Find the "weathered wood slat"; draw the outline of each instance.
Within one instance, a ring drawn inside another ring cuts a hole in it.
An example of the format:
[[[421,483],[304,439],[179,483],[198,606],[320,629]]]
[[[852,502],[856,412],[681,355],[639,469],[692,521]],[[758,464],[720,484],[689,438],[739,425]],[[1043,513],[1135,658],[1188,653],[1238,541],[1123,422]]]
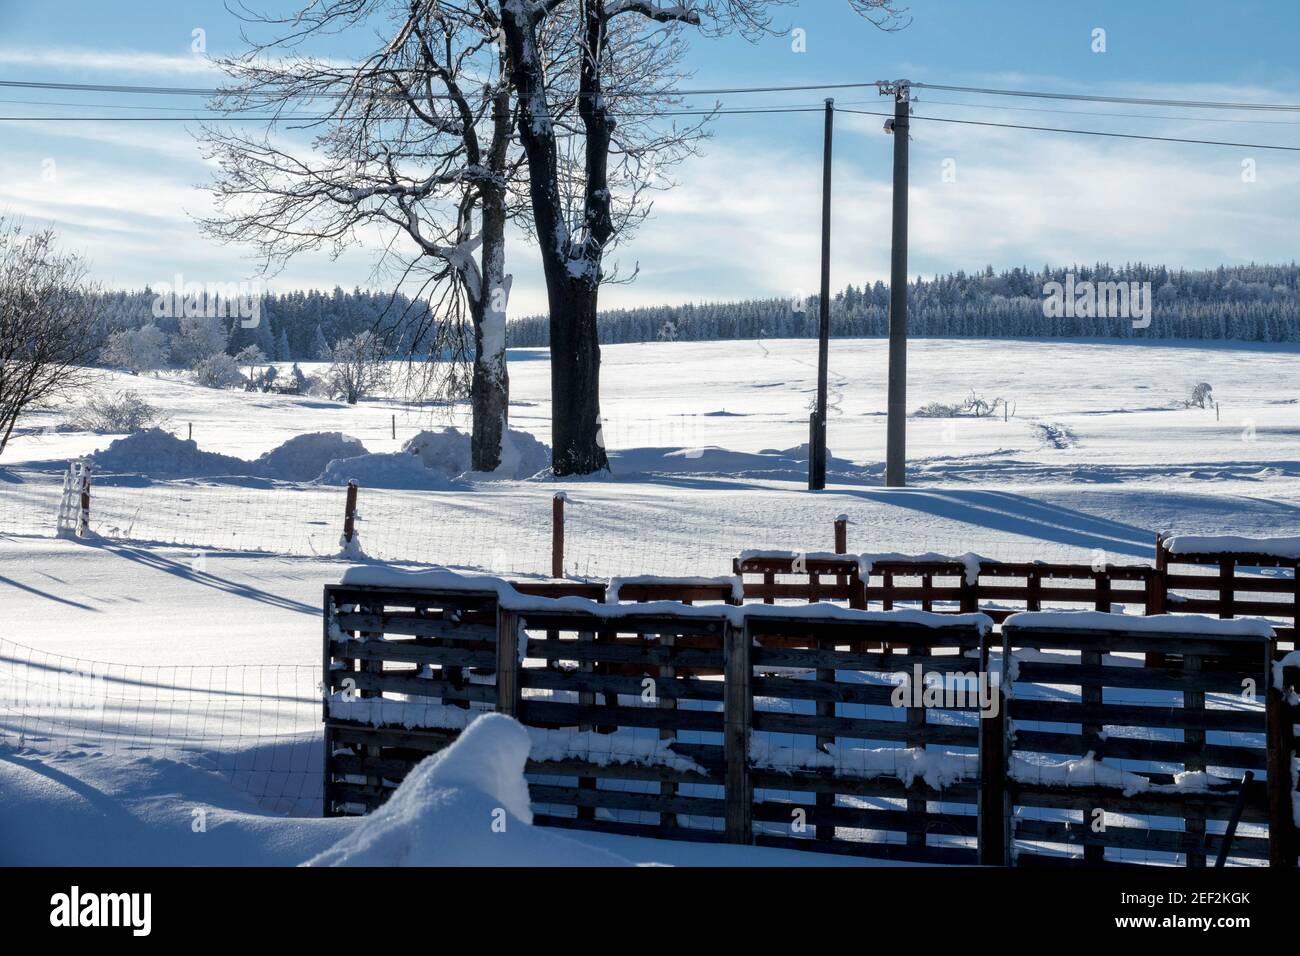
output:
[[[565,725],[592,724],[625,727],[670,728],[684,730],[721,732],[724,726],[722,713],[682,709],[668,710],[654,707],[590,706],[525,698],[520,703],[519,719],[526,723]]]
[[[336,675],[343,676],[353,681],[357,689],[379,693],[397,693],[439,699],[453,697],[458,700],[488,703],[496,700],[496,690],[495,686],[467,683],[457,687],[450,681],[417,677],[407,673],[373,672],[335,672]]]
[[[526,650],[526,657],[535,659],[623,663],[658,667],[665,665],[691,670],[704,668],[721,669],[723,665],[721,650],[657,646],[653,645],[633,646],[561,640],[536,640],[530,635]]]
[[[903,809],[883,809],[831,806],[770,800],[765,800],[754,803],[753,814],[756,822],[791,823],[794,810],[803,810],[808,825],[901,833],[934,834],[975,837],[977,828],[977,819],[975,815],[933,812],[913,812]]]
[[[640,697],[643,691],[643,677],[609,676],[571,672],[558,672],[541,668],[525,668],[520,672],[523,688],[571,691],[588,691]],[[669,699],[695,699],[719,702],[723,700],[723,681],[678,677],[655,681],[655,693],[657,697]]]
[[[1016,823],[1015,837],[1019,839],[1079,846],[1089,845],[1109,848],[1180,854],[1217,853],[1223,842],[1222,834],[1197,834],[1168,829],[1125,826],[1109,824],[1104,831],[1096,832],[1082,823],[1019,819]],[[1267,859],[1269,840],[1265,838],[1237,835],[1232,842],[1230,856],[1253,859]]]
[[[1200,745],[1194,742],[1110,736],[1091,741],[1083,735],[1021,729],[1016,730],[1016,750],[1049,754],[1078,755],[1095,752],[1098,757],[1177,763],[1186,763],[1200,758],[1210,766],[1260,770],[1265,768],[1266,754],[1262,740],[1258,747],[1212,744]]]
[[[1250,711],[1219,709],[1196,710],[1150,705],[1106,704],[1089,706],[1074,702],[1015,698],[1008,703],[1010,715],[1018,720],[1068,724],[1097,723],[1108,726],[1122,726],[1176,729],[1187,728],[1228,732],[1263,733],[1263,710]]]
[[[1112,666],[1090,667],[1081,665],[1048,663],[1036,661],[1022,661],[1018,663],[1019,671],[1018,684],[1033,683],[1060,686],[1078,686],[1084,682],[1112,688],[1178,692],[1193,690],[1231,694],[1238,694],[1243,690],[1241,676],[1233,673],[1185,671]]]
[[[974,780],[957,781],[944,788],[931,787],[918,777],[908,787],[900,777],[888,775],[865,777],[847,773],[838,776],[832,771],[788,771],[770,768],[754,767],[751,771],[751,779],[755,791],[834,793],[858,797],[874,797],[896,799],[923,799],[934,802],[975,805],[978,794],[978,782]]]
[[[1155,792],[1143,791],[1128,796],[1116,789],[1097,787],[1061,787],[1012,781],[1007,786],[1018,805],[1067,810],[1086,810],[1101,805],[1111,813],[1142,814],[1179,818],[1190,806],[1212,820],[1227,820],[1236,802],[1236,790],[1220,793]],[[1249,823],[1267,823],[1266,797],[1261,787],[1252,789],[1240,819]]]
[[[372,661],[387,661],[405,663],[490,668],[495,667],[496,655],[490,651],[469,650],[458,647],[432,647],[411,642],[392,642],[380,640],[349,640],[343,641],[333,640],[330,645],[332,654],[338,658]]]
[[[773,712],[755,711],[753,715],[753,726],[755,730],[777,733],[801,734],[815,736],[834,736],[894,742],[904,742],[916,736],[917,730],[903,721],[891,721],[867,718],[831,717]],[[974,725],[967,727],[938,724],[927,724],[924,732],[928,744],[964,747],[976,747],[978,743],[978,728]]]
[[[659,793],[606,789],[596,789],[530,784],[530,796],[533,803],[545,805],[577,806],[664,814],[671,813],[718,818],[723,817],[725,804],[722,799],[679,795],[666,796]]]
[[[386,612],[380,614],[355,612],[338,614],[336,618],[338,626],[344,631],[373,632],[389,635],[395,635],[467,642],[494,643],[496,638],[495,623],[470,623],[431,619],[413,614]]]

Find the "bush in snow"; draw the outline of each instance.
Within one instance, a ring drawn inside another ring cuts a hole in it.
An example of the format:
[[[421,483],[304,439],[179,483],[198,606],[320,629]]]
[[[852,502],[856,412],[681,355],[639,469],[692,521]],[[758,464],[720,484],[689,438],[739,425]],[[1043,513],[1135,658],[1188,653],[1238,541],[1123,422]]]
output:
[[[75,429],[100,434],[124,433],[130,434],[157,427],[165,423],[169,418],[161,410],[145,401],[138,393],[130,390],[123,390],[110,395],[101,393],[91,396],[82,407],[73,412],[69,422]]]
[[[228,388],[240,385],[246,381],[238,366],[235,358],[224,352],[216,352],[197,361],[191,368],[191,375],[194,382],[201,386],[220,389]]]
[[[387,385],[389,375],[386,349],[381,338],[373,332],[366,330],[353,337],[341,340],[331,347],[329,357],[331,365],[326,375],[326,380],[331,398],[353,404]]]
[[[162,368],[166,365],[168,353],[167,336],[156,325],[150,324],[137,329],[128,329],[113,333],[99,358],[102,365],[126,369],[134,374]]]
[[[179,319],[179,329],[170,341],[170,352],[172,360],[179,367],[192,368],[202,360],[216,353],[224,353],[229,335],[223,319],[201,316],[185,316]]]
[[[1204,408],[1208,405],[1213,406],[1214,402],[1212,394],[1212,385],[1203,382],[1194,386],[1189,399],[1183,400],[1184,407],[1191,408],[1191,407]]]

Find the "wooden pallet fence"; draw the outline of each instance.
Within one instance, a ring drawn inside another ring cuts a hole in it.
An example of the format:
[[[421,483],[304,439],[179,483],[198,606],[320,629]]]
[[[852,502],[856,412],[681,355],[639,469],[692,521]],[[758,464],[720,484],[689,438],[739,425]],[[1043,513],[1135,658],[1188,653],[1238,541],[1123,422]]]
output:
[[[1270,686],[1275,640],[1260,633],[1228,633],[1188,618],[1185,628],[1158,633],[1117,620],[1113,630],[1077,626],[1064,616],[1046,624],[1046,614],[1010,618],[1002,628],[1005,720],[1002,754],[989,754],[1004,761],[1001,826],[990,820],[985,862],[1027,864],[1179,864],[1204,867],[1218,856],[1247,770],[1257,778],[1245,784],[1239,828],[1231,842],[1231,859],[1285,863],[1293,829],[1290,813],[1281,813],[1280,796],[1290,791],[1290,770],[1268,742],[1268,730],[1277,722],[1280,697]],[[1143,667],[1146,655],[1159,653],[1163,667]],[[1000,861],[991,844],[998,830],[1004,842]]]
[[[1189,549],[1198,539],[1172,538],[1157,537],[1157,562],[1165,595],[1165,609],[1171,613],[1207,614],[1226,619],[1241,617],[1262,617],[1274,621],[1277,638],[1284,645],[1293,647],[1300,628],[1300,577],[1297,573],[1297,558],[1245,551],[1197,551]]]
[[[325,815],[366,813],[381,804],[420,760],[450,744],[477,712],[497,709],[498,598],[495,590],[472,589],[434,590],[364,586],[331,585],[324,588],[322,697],[326,763],[322,785]],[[604,598],[604,586],[574,582],[524,582],[514,589],[524,596]]]
[[[724,645],[729,618],[704,608],[667,614],[624,605],[587,611],[528,609],[516,612],[524,662],[519,671],[520,699],[517,716],[534,734],[534,760],[529,763],[530,787],[537,823],[679,839],[723,839],[725,827],[724,688]]]
[[[746,615],[746,644],[751,655],[753,700],[750,780],[755,841],[760,844],[884,858],[968,864],[976,862],[978,782],[978,702],[954,701],[952,706],[926,706],[920,694],[928,677],[962,688],[968,672],[977,682],[981,633],[992,624],[985,618],[929,618],[888,615],[845,617],[782,616],[775,607],[771,613]],[[905,680],[918,696],[905,695],[906,707],[896,699],[896,683]]]
[[[324,588],[323,720],[326,761],[323,798],[326,815],[368,812],[384,802],[418,760],[447,746],[477,711],[495,709],[497,691],[493,677],[497,663],[497,592],[465,590],[429,591],[338,585]]]

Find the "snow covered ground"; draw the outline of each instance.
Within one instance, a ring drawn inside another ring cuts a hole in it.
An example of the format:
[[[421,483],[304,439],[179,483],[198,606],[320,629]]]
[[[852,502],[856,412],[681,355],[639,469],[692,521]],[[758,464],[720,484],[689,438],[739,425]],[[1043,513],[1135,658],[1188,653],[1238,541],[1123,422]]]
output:
[[[977,553],[1004,559],[1148,560],[1155,531],[1268,535],[1300,533],[1300,387],[1295,350],[1219,345],[923,340],[911,344],[909,406],[962,401],[970,391],[1012,402],[1009,419],[914,419],[909,423],[910,489],[883,489],[885,342],[832,341],[829,489],[805,492],[807,415],[815,381],[813,341],[666,343],[604,347],[603,406],[614,475],[569,481],[443,477],[424,491],[362,483],[359,530],[363,551],[383,560],[542,575],[549,566],[551,496],[559,489],[569,494],[566,569],[584,575],[725,574],[741,549],[829,549],[834,516],[848,514],[851,551]],[[338,579],[343,492],[336,484],[212,471],[191,477],[118,466],[96,471],[91,526],[103,540],[53,539],[61,473],[68,459],[103,449],[116,438],[56,430],[66,413],[53,409],[27,420],[0,465],[0,659],[16,677],[84,672],[104,682],[110,713],[57,728],[31,723],[11,683],[0,711],[0,862],[250,862],[299,863],[343,839],[350,822],[311,819],[318,749],[321,586]],[[314,398],[210,391],[174,378],[105,374],[104,388],[133,388],[172,415],[168,428],[206,452],[252,461],[304,433],[339,432],[358,439],[368,453],[394,453],[421,430],[467,424],[465,405],[417,408],[390,397],[347,406]],[[581,835],[583,844],[639,862],[809,862],[796,853],[655,844],[625,838]],[[549,441],[548,365],[544,352],[513,352],[511,426]],[[207,808],[221,821],[231,841],[190,839],[193,810]],[[1212,384],[1219,410],[1180,407],[1201,380]]]

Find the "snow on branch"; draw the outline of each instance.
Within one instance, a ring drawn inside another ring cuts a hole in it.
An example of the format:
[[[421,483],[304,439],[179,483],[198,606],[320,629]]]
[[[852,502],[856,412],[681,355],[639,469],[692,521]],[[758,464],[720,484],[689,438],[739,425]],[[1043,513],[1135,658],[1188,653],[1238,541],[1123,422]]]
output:
[[[689,6],[681,4],[666,6],[661,6],[648,0],[616,0],[605,8],[605,19],[608,20],[625,13],[636,13],[658,22],[683,22],[697,26],[702,22],[697,10]]]

